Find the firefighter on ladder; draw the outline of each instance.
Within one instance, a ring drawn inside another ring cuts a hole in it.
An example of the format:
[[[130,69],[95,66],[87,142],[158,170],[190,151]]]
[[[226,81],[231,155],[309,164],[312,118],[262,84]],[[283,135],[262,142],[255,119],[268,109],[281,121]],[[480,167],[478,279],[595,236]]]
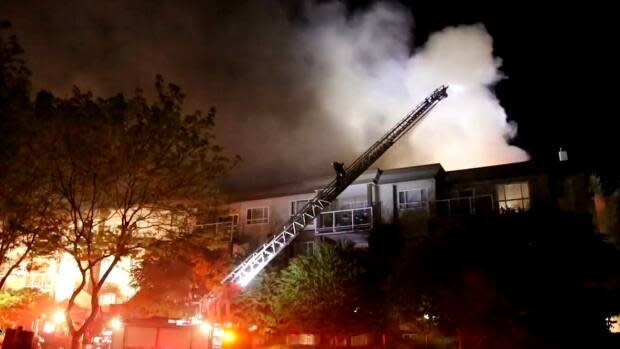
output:
[[[344,168],[344,164],[339,162],[332,162],[333,167],[336,173],[336,183],[338,187],[342,187],[344,185],[344,181],[346,173]]]

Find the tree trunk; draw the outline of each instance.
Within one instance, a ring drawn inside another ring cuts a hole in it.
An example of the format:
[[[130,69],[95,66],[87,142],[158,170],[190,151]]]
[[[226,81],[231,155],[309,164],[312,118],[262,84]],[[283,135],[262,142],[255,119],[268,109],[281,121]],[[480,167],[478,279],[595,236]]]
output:
[[[72,336],[71,349],[81,349],[81,345],[82,333],[80,332],[79,332],[72,334]]]
[[[458,330],[457,331],[458,345],[458,349],[464,349],[465,345],[464,346],[465,337],[462,331]]]
[[[5,274],[0,280],[0,291],[4,286],[4,285],[13,271],[21,264],[31,250],[31,249],[30,245],[26,250],[15,263],[12,264]]]

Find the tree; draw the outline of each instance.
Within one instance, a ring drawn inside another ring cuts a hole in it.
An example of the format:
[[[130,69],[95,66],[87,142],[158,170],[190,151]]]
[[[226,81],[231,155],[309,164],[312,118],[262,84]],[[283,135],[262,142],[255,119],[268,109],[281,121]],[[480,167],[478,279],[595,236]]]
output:
[[[530,213],[465,218],[431,223],[432,233],[415,244],[402,249],[398,255],[399,262],[390,273],[390,291],[386,300],[399,322],[415,322],[422,312],[437,317],[439,330],[446,335],[457,335],[461,348],[481,348],[490,347],[515,348],[562,347],[580,340],[585,344],[606,332],[605,318],[619,311],[620,275],[616,267],[620,261],[620,256],[614,248],[592,232],[590,217],[550,212],[528,212]],[[576,335],[568,337],[562,334],[571,332]]]
[[[40,318],[42,313],[52,314],[56,306],[51,298],[47,295],[42,293],[37,290],[29,288],[22,288],[24,289],[14,290],[0,291],[0,325],[4,328],[11,327],[17,324],[24,324],[31,323],[36,319]]]
[[[191,216],[197,203],[215,196],[217,189],[216,181],[236,162],[222,155],[222,150],[214,141],[213,131],[215,110],[211,109],[207,115],[198,112],[183,115],[182,106],[184,95],[178,85],[166,84],[159,75],[155,84],[157,100],[150,105],[139,90],[131,99],[121,95],[105,98],[96,98],[90,93],[83,93],[76,88],[72,97],[67,99],[57,98],[48,93],[40,92],[35,103],[39,134],[33,147],[43,160],[40,165],[49,174],[50,190],[59,203],[58,214],[69,219],[60,239],[61,249],[73,257],[81,278],[70,297],[66,309],[67,325],[72,336],[72,348],[78,348],[84,334],[97,315],[99,308],[99,293],[113,269],[124,258],[136,255],[154,241],[178,239],[190,231]],[[82,324],[76,324],[71,317],[76,298],[83,290],[91,294],[91,311]]]
[[[0,21],[0,269],[2,273],[0,280],[0,289],[2,289],[13,270],[34,253],[44,254],[53,251],[53,237],[60,222],[52,213],[53,200],[49,195],[44,177],[37,169],[38,154],[33,153],[30,144],[33,135],[30,127],[33,116],[33,110],[30,98],[30,72],[21,56],[24,52],[14,35],[5,40],[3,33],[11,26],[8,22]]]
[[[591,189],[594,194],[595,219],[596,227],[600,233],[604,234],[606,238],[620,249],[620,188],[617,187],[611,192],[604,190],[602,181],[600,177],[593,176],[590,178]]]
[[[275,332],[290,329],[294,329],[317,333],[327,337],[340,334],[348,334],[361,330],[368,330],[369,314],[365,301],[362,285],[363,268],[357,252],[349,245],[339,245],[319,244],[312,255],[295,257],[287,267],[278,272],[268,273],[239,299],[240,313],[247,316],[246,320],[257,324],[265,330]]]
[[[197,302],[219,283],[225,272],[229,270],[230,259],[228,253],[228,236],[216,236],[199,231],[180,241],[161,241],[149,248],[141,262],[132,269],[133,286],[140,289],[135,296],[126,304],[127,312],[137,317],[157,317],[180,318],[195,315]]]

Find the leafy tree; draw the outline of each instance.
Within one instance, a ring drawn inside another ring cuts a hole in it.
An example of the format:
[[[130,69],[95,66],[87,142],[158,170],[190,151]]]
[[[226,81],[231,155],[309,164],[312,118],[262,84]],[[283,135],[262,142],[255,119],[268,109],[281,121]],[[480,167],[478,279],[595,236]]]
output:
[[[197,302],[215,286],[219,283],[224,274],[229,268],[230,260],[227,247],[227,237],[207,236],[201,232],[191,235],[189,239],[185,239],[178,241],[162,241],[149,248],[142,260],[132,271],[133,286],[139,288],[138,292],[126,305],[129,313],[138,317],[151,317],[156,316],[174,318],[191,316],[195,314]]]
[[[549,212],[531,213],[435,222],[433,232],[415,245],[407,246],[401,252],[398,267],[392,269],[387,302],[400,323],[409,321],[415,323],[423,312],[436,317],[438,329],[445,334],[457,334],[461,348],[478,347],[529,348],[567,345],[565,333],[576,333],[570,341],[593,339],[604,335],[606,329],[604,319],[620,310],[618,301],[620,273],[616,267],[620,261],[620,257],[615,249],[593,233],[589,217]]]
[[[53,300],[47,295],[42,293],[35,289],[27,288],[16,290],[12,290],[0,291],[0,326],[3,328],[10,327],[16,324],[32,323],[33,320],[39,318],[42,313],[52,314],[55,307]]]
[[[30,82],[31,73],[22,57],[24,51],[14,34],[5,39],[4,32],[12,28],[9,22],[0,19],[0,116],[2,116],[3,121],[9,118],[15,118],[18,113],[28,109],[30,101],[31,80]],[[10,136],[8,133],[3,136]]]
[[[613,191],[609,190],[604,190],[600,177],[592,176],[591,179],[591,189],[594,194],[595,222],[598,231],[605,235],[606,239],[613,243],[620,249],[620,188],[616,187]]]
[[[99,293],[113,269],[123,258],[134,256],[154,242],[179,239],[190,231],[191,216],[199,202],[214,197],[217,191],[216,181],[236,162],[222,155],[222,150],[214,141],[213,131],[215,110],[211,109],[206,115],[199,112],[184,114],[182,110],[184,95],[178,86],[166,83],[158,75],[155,85],[158,99],[153,103],[148,103],[139,90],[131,99],[120,94],[109,98],[96,98],[90,93],[83,93],[76,88],[72,97],[65,99],[55,97],[45,92],[39,93],[36,100],[37,138],[33,146],[42,159],[40,166],[49,173],[50,190],[59,203],[56,213],[69,219],[60,239],[61,250],[72,255],[81,277],[66,305],[67,325],[72,336],[72,348],[78,348],[84,334],[97,315],[99,307]],[[83,290],[91,294],[91,312],[82,324],[76,324],[71,317],[76,298]]]
[[[61,221],[52,214],[53,200],[49,194],[44,176],[37,170],[38,155],[33,152],[30,145],[33,135],[30,127],[33,116],[30,98],[30,72],[21,57],[23,51],[14,35],[5,40],[4,31],[10,28],[10,23],[0,21],[0,270],[3,274],[0,278],[0,289],[2,289],[11,273],[31,255],[53,252],[53,237]]]
[[[268,273],[251,289],[242,294],[239,301],[240,313],[245,314],[248,321],[256,323],[266,331],[280,331],[288,329],[297,329],[321,334],[326,337],[363,330],[368,330],[369,314],[365,306],[364,295],[362,284],[363,270],[361,260],[351,245],[339,245],[319,244],[313,254],[294,258],[287,267],[278,272]]]

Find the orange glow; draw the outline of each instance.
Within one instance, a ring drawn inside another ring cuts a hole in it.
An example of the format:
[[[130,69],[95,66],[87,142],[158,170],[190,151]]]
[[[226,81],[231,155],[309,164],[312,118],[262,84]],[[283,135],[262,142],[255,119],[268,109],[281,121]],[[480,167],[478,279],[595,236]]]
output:
[[[53,323],[45,321],[43,328],[43,332],[46,333],[53,333],[55,330],[55,326]]]
[[[209,334],[213,328],[211,324],[208,322],[204,322],[200,324],[200,327],[201,331],[205,333],[205,334]]]
[[[235,333],[231,330],[225,330],[223,334],[222,338],[225,343],[233,343],[236,341],[237,337]]]
[[[65,321],[65,313],[61,310],[57,310],[53,315],[52,319],[54,323],[59,324]]]
[[[119,330],[122,326],[123,324],[121,319],[119,318],[113,318],[110,322],[110,327],[115,330]]]

